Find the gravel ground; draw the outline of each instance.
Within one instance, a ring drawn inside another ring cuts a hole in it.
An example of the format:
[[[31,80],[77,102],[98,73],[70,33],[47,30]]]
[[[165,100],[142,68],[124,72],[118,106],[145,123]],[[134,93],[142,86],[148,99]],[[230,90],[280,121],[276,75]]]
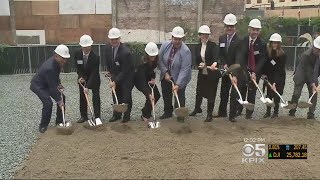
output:
[[[36,143],[39,135],[37,127],[39,122],[41,111],[41,103],[37,97],[28,89],[32,75],[13,75],[11,76],[0,76],[0,83],[3,86],[0,91],[0,106],[2,119],[0,123],[0,145],[1,149],[0,154],[0,178],[3,179],[11,178],[15,171],[27,157],[33,144]],[[78,108],[79,104],[78,91],[78,87],[76,83],[76,75],[73,73],[61,75],[61,79],[66,89],[65,92],[67,98],[66,109],[67,107],[66,117],[72,121],[76,121],[79,117],[79,112]],[[102,110],[102,120],[105,121],[111,117],[111,92],[107,85],[107,81],[103,78],[101,88]],[[134,89],[133,94],[133,103],[132,120],[140,120],[140,110],[143,106],[144,102],[144,98],[141,93]],[[194,70],[192,80],[188,86],[186,93],[186,97],[192,97],[187,99],[186,104],[190,111],[193,110],[194,104],[196,81],[196,73]],[[292,72],[287,72],[287,83],[285,87],[284,99],[290,100],[293,90]],[[258,119],[262,117],[265,112],[265,106],[257,100],[255,109],[254,118]],[[161,98],[157,106],[157,116],[162,115],[163,101]],[[302,118],[306,117],[307,110],[298,109],[297,116]],[[306,88],[304,88],[302,99],[308,99],[308,96]],[[286,115],[288,114],[287,110],[280,109],[280,115]],[[215,113],[218,106],[219,100],[219,90],[216,102]],[[203,101],[203,110],[206,112],[206,101]],[[53,111],[51,123],[53,125],[55,116]],[[206,115],[205,113],[201,116],[196,117],[204,119]],[[319,114],[319,109],[318,107],[315,114]]]

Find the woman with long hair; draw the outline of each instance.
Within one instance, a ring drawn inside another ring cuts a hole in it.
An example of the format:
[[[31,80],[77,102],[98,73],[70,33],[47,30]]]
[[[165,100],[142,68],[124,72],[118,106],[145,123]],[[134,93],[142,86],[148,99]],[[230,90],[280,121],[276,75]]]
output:
[[[267,106],[267,110],[265,116],[264,114],[264,118],[270,117],[273,118],[278,117],[279,109],[280,97],[279,97],[274,93],[273,89],[276,89],[279,93],[281,95],[283,94],[284,84],[285,86],[286,72],[285,68],[286,64],[286,55],[281,46],[282,40],[281,36],[277,33],[275,33],[271,35],[269,40],[269,44],[267,48],[267,59],[264,70],[264,74],[266,75],[269,82],[271,83],[272,87],[268,86],[267,91],[267,97],[271,99],[273,98],[275,105],[273,114],[271,117],[271,107]]]
[[[155,79],[156,75],[155,71],[154,71],[157,66],[158,60],[158,48],[156,44],[152,42],[150,42],[146,45],[145,50],[145,54],[142,58],[141,63],[137,66],[135,74],[135,85],[137,89],[145,95],[146,99],[145,105],[141,111],[142,111],[141,119],[145,121],[149,121],[151,116],[152,107],[151,102],[152,98],[156,103],[160,98],[160,93],[156,85],[155,84]],[[152,95],[151,87],[153,87],[154,93],[154,98]]]

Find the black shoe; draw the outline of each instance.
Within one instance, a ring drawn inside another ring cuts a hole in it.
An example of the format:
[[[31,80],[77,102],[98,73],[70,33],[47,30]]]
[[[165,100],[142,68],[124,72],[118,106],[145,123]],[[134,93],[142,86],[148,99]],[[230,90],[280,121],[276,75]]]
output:
[[[271,116],[271,114],[272,113],[268,112],[263,116],[263,118],[267,118]]]
[[[219,114],[212,117],[216,118],[227,117],[227,115],[225,114]]]
[[[39,131],[40,133],[44,133],[47,129],[47,126],[39,126]]]
[[[83,123],[87,121],[88,121],[88,117],[82,117],[76,122],[79,123]]]
[[[184,123],[185,119],[184,117],[177,117],[177,122]]]
[[[278,117],[278,113],[273,113],[273,116],[272,114],[271,118],[275,118]]]
[[[234,122],[236,122],[236,119],[233,117],[229,117],[229,121]]]
[[[251,119],[252,118],[252,114],[246,114],[245,118],[247,119]]]
[[[194,116],[198,113],[202,113],[202,109],[196,109],[192,111],[189,115],[190,116]]]
[[[308,114],[307,117],[307,119],[311,119],[315,120],[315,116],[310,114]]]
[[[117,121],[121,119],[121,117],[114,116],[110,118],[109,121],[109,122],[113,122]]]
[[[211,122],[213,117],[212,118],[212,114],[208,114],[206,120],[203,122]]]
[[[289,116],[294,117],[295,117],[295,113],[291,112],[289,112]]]
[[[173,117],[172,116],[172,114],[165,114],[167,113],[164,114],[158,118],[160,118],[161,119],[165,119]]]

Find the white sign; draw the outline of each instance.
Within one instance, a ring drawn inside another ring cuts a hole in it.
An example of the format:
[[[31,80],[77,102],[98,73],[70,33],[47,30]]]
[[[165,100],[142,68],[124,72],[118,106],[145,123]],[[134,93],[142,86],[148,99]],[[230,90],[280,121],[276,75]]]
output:
[[[96,7],[95,5],[96,10],[96,14],[112,14],[112,4],[111,0],[96,0]]]
[[[10,16],[10,15],[9,0],[0,0],[0,16]]]

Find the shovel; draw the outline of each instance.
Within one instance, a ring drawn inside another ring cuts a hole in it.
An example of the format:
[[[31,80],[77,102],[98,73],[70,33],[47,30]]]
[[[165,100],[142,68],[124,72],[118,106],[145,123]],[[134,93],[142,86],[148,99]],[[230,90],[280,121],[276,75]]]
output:
[[[247,100],[243,101],[241,94],[237,86],[237,85],[232,82],[232,76],[229,72],[229,77],[232,83],[232,84],[236,90],[239,96],[239,99],[237,101],[247,109],[251,111],[255,110],[254,109],[254,104],[248,102]]]
[[[308,102],[302,101],[298,102],[298,107],[301,108],[308,108],[312,106],[313,104],[312,105],[311,101],[313,97],[317,92],[316,90],[314,93],[313,91],[313,93],[309,99]]]
[[[181,107],[179,99],[177,92],[178,91],[173,91],[173,93],[176,99],[178,104],[178,108],[175,108],[174,113],[176,117],[184,118],[188,116],[189,114],[188,108],[184,107]],[[172,87],[174,87],[174,82],[171,80],[170,80],[172,84]]]
[[[270,86],[270,87],[279,97],[281,100],[280,106],[283,108],[290,109],[294,109],[295,107],[294,105],[290,103],[290,105],[287,101],[286,102],[276,89],[273,89],[271,83],[265,78],[262,79]]]
[[[113,104],[113,110],[117,112],[123,113],[127,111],[128,107],[128,105],[123,103],[121,104],[118,103],[118,100],[115,89],[114,88],[113,86],[112,88],[112,92],[115,98],[116,102],[116,104]],[[108,77],[109,82],[113,81],[110,79],[112,78],[106,75],[107,79]]]
[[[262,102],[268,106],[273,107],[275,106],[274,102],[270,99],[269,98],[265,98],[263,93],[259,87],[256,81],[251,77],[251,73],[249,71],[249,73],[251,80],[254,84],[258,90],[261,95],[260,101]]]
[[[158,128],[160,127],[160,122],[156,121],[155,108],[155,102],[153,98],[152,100],[151,102],[152,108],[153,121],[148,122],[148,127],[153,128],[151,129]],[[155,83],[152,87],[149,82],[148,84],[151,89],[151,91],[152,93],[151,92],[152,97],[154,97],[154,91]]]
[[[222,69],[216,68],[215,70],[219,70],[222,75],[223,76],[231,73],[240,68],[241,68],[240,64],[233,64],[228,68],[227,69],[221,68]],[[207,69],[213,70],[211,67],[212,66],[207,66]]]
[[[57,134],[69,135],[73,133],[74,131],[74,130],[72,126],[71,122],[66,122],[65,117],[65,109],[63,105],[61,108],[62,114],[62,118],[63,122],[59,124],[58,123],[57,130]],[[63,91],[65,90],[58,87],[59,92],[60,90],[61,96],[62,102],[63,100]]]
[[[91,113],[91,117],[92,118],[88,119],[88,123],[90,127],[95,127],[102,126],[102,122],[101,122],[100,118],[93,119],[95,118],[95,117],[92,106],[91,106],[88,96],[88,94],[84,92],[85,97]],[[86,83],[84,80],[84,85],[82,84],[80,80],[79,79],[79,83],[82,87],[84,91],[85,87],[85,83]]]

